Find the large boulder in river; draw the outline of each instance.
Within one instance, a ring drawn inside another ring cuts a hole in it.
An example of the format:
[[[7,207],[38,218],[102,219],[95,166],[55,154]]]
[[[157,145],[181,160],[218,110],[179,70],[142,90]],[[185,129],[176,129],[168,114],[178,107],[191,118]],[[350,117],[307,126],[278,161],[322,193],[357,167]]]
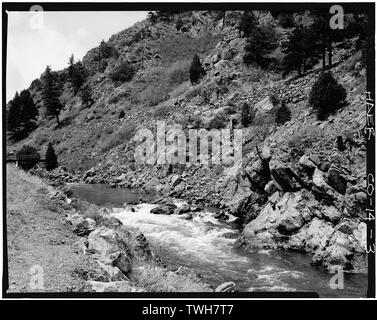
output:
[[[153,214],[162,214],[169,215],[174,214],[174,212],[177,207],[172,203],[165,203],[167,204],[162,204],[154,208],[150,211]]]
[[[234,292],[238,291],[238,289],[237,285],[233,282],[225,282],[218,286],[215,290],[215,292]]]
[[[88,238],[88,249],[92,249],[105,256],[107,256],[111,254],[119,251],[128,252],[129,250],[127,245],[115,230],[106,227],[102,226],[91,233]]]

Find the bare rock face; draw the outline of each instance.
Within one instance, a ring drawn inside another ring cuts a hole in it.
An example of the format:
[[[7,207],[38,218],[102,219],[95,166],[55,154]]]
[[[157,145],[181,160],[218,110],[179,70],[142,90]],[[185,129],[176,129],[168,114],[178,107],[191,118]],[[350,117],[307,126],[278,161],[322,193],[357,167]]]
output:
[[[110,254],[108,257],[112,262],[113,266],[117,267],[118,269],[122,271],[122,273],[127,275],[132,269],[132,259],[127,255],[123,252],[119,252],[121,251]]]
[[[90,234],[88,238],[89,245],[89,249],[93,249],[101,254],[106,256],[113,253],[120,251],[127,252],[128,248],[126,244],[118,234],[115,230],[105,227],[101,226],[101,227],[97,229]]]
[[[237,285],[233,282],[225,282],[218,286],[215,290],[215,292],[234,292],[238,291]]]
[[[243,230],[241,241],[248,247],[261,247],[291,249],[307,252],[313,254],[312,264],[328,270],[334,265],[339,265],[348,270],[355,269],[365,269],[366,264],[364,242],[362,235],[363,224],[347,217],[336,206],[323,206],[315,198],[313,194],[305,190],[301,190],[297,192],[286,192],[280,196],[278,191],[272,195],[257,217],[248,223]]]

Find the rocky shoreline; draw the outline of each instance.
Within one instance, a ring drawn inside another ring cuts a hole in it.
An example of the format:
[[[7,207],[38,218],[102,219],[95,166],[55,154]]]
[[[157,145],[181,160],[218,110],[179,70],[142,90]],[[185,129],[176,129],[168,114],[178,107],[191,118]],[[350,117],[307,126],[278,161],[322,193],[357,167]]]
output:
[[[213,289],[201,279],[199,275],[189,268],[181,266],[177,268],[169,265],[153,252],[148,241],[144,235],[131,230],[116,218],[111,216],[111,209],[101,208],[75,198],[70,198],[71,192],[66,182],[78,181],[71,175],[66,174],[63,168],[54,171],[54,178],[50,172],[38,169],[31,172],[37,174],[54,186],[57,190],[50,196],[53,201],[60,201],[73,208],[65,217],[73,233],[81,238],[73,245],[81,254],[89,256],[98,267],[90,270],[82,270],[81,276],[91,287],[94,292],[130,292],[165,291],[164,286],[158,283],[149,288],[139,285],[137,278],[149,269],[158,270],[163,277],[173,277],[173,283],[167,291],[185,291],[185,289],[177,289],[178,283],[174,286],[174,282],[182,282],[190,287],[192,281],[193,291],[233,292],[239,290],[234,282],[224,283]],[[185,219],[191,219],[194,214],[202,210],[199,206],[187,205],[177,208],[170,199],[159,198],[154,201],[157,205],[152,214],[177,214],[184,215]]]
[[[185,214],[189,218],[203,206],[210,206],[220,208],[216,218],[226,219],[228,213],[236,216],[242,232],[236,244],[248,248],[271,248],[304,252],[312,255],[312,265],[330,271],[333,266],[342,266],[346,272],[366,272],[367,268],[363,234],[366,225],[359,216],[365,195],[362,187],[358,186],[355,179],[333,166],[329,166],[326,171],[322,171],[316,163],[315,157],[302,156],[294,169],[272,159],[269,150],[263,150],[262,157],[254,163],[251,169],[242,170],[236,177],[230,178],[227,182],[227,188],[222,191],[221,197],[216,193],[216,199],[197,199],[184,193],[191,205],[178,210],[168,199],[178,194],[174,192],[165,193],[158,189],[152,190],[163,196],[154,202],[160,205],[152,213],[159,214]],[[40,170],[39,175],[47,175],[54,185],[63,185],[67,182],[102,182],[97,180],[88,180],[88,177],[96,176],[95,169],[90,170],[81,177],[75,177],[61,168],[51,172],[44,172]],[[167,176],[174,191],[181,185],[186,183],[187,171],[180,175],[173,173]],[[342,185],[352,183],[349,194],[340,194]],[[264,163],[269,164],[272,180],[266,179]],[[264,192],[258,192],[257,184],[264,188]],[[359,212],[350,214],[350,207]],[[124,187],[124,185],[113,185],[111,187]],[[128,174],[123,174],[122,179],[126,178]]]

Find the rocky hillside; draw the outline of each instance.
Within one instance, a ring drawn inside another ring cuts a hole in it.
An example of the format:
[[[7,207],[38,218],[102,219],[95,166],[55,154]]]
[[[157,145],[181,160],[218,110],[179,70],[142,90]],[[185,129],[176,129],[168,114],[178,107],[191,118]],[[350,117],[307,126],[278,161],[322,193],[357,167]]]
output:
[[[87,83],[91,85],[94,104],[88,109],[67,83],[63,83],[61,98],[65,108],[61,115],[62,126],[56,126],[55,120],[41,117],[38,128],[26,139],[10,146],[15,149],[26,143],[43,148],[49,140],[53,144],[62,167],[52,172],[38,172],[59,182],[82,181],[89,183],[107,183],[114,187],[141,189],[160,193],[165,196],[189,199],[194,202],[217,207],[238,217],[243,231],[239,244],[248,247],[284,248],[313,254],[313,264],[329,269],[333,265],[342,265],[348,270],[365,270],[366,264],[363,236],[364,221],[366,149],[364,142],[364,114],[365,70],[360,62],[361,53],[354,38],[335,44],[333,54],[334,65],[331,71],[334,77],[347,91],[347,102],[344,108],[320,122],[308,103],[309,92],[321,72],[320,64],[302,76],[289,75],[283,79],[279,67],[283,54],[279,45],[270,55],[277,63],[264,70],[256,65],[246,66],[243,60],[245,41],[238,29],[241,12],[229,12],[223,21],[215,12],[188,12],[181,15],[182,27],[178,30],[173,21],[143,21],[111,37],[107,43],[118,52],[98,62],[98,48],[91,49],[83,59],[83,64],[90,73]],[[157,121],[164,121],[168,125],[179,125],[185,130],[192,128],[238,128],[243,130],[243,167],[237,171],[219,166],[169,165],[137,165],[134,159],[135,142],[132,136],[139,127],[154,129]],[[194,54],[198,54],[206,73],[199,84],[190,84],[188,70]],[[113,81],[110,76],[123,61],[131,63],[135,71],[132,80],[125,82]],[[272,26],[282,42],[289,30],[281,27],[270,14],[259,15],[259,23]],[[274,114],[284,100],[291,111],[291,119],[283,125],[276,125]],[[244,128],[241,117],[243,102],[253,106],[255,116],[252,125]],[[29,89],[35,101],[41,106],[41,84],[37,79]],[[346,148],[339,147],[339,136]]]

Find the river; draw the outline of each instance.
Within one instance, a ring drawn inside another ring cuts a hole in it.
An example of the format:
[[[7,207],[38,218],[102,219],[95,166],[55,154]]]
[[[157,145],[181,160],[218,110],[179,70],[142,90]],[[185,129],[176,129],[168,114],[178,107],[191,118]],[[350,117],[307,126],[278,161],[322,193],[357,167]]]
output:
[[[203,277],[205,281],[209,283],[215,287],[223,282],[232,281],[236,283],[241,291],[304,291],[317,292],[320,297],[366,297],[367,283],[367,274],[344,274],[344,289],[333,290],[330,286],[330,280],[334,274],[324,272],[310,265],[310,255],[278,250],[262,250],[248,251],[239,248],[235,248],[234,244],[240,232],[231,221],[222,222],[214,218],[214,210],[207,210],[200,212],[191,219],[187,220],[185,215],[157,215],[149,213],[156,205],[148,203],[155,197],[151,194],[145,194],[123,189],[113,189],[103,185],[71,184],[73,196],[101,206],[112,208],[112,215],[122,221],[123,224],[143,233],[151,244],[169,265],[190,267]],[[134,206],[132,211],[126,203],[144,201]],[[185,202],[180,200],[175,203],[179,206]]]

